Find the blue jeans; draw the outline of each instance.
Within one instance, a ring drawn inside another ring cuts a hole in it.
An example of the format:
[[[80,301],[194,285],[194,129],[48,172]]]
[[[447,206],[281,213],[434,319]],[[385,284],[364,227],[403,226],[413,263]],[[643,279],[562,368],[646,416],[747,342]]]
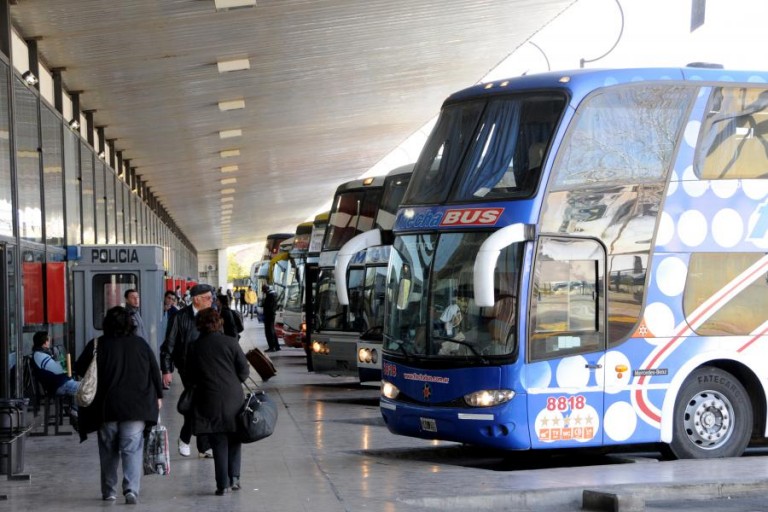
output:
[[[69,379],[56,390],[56,395],[63,396],[69,396],[72,398],[70,407],[71,407],[72,414],[76,416],[78,411],[78,406],[76,401],[74,397],[79,387],[79,383],[73,379]]]
[[[145,421],[128,421],[118,422],[112,421],[103,423],[98,432],[98,441],[101,471],[101,483],[102,497],[116,496],[118,479],[117,474],[118,464],[122,459],[123,478],[122,487],[123,495],[130,491],[139,496],[140,482],[143,471],[143,450],[144,440],[143,433],[145,426]]]

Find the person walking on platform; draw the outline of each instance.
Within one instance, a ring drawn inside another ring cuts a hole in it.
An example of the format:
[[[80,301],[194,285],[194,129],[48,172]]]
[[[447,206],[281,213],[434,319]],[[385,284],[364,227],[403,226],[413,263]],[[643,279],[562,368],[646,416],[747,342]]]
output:
[[[182,385],[186,389],[189,385],[188,380],[190,376],[186,367],[188,351],[199,335],[196,325],[196,316],[200,311],[211,307],[213,300],[213,288],[206,284],[198,284],[191,288],[190,293],[192,303],[179,311],[174,317],[172,321],[160,350],[160,362],[163,386],[171,386],[173,369],[178,370]],[[192,419],[190,415],[186,415],[179,435],[178,448],[180,455],[187,457],[191,455],[190,445],[192,434]],[[196,444],[200,457],[213,458],[208,441],[205,436],[197,436]]]
[[[140,314],[140,298],[136,289],[129,289],[124,293],[125,303],[125,308],[127,309],[131,316],[132,321],[136,328],[135,335],[142,338],[149,343],[149,339]]]
[[[212,447],[215,471],[216,495],[221,496],[227,489],[240,490],[241,443],[237,434],[236,416],[243,403],[244,397],[241,383],[247,379],[249,374],[249,365],[243,352],[236,339],[222,334],[223,322],[218,312],[209,308],[199,312],[196,323],[200,336],[193,345],[187,363],[188,380],[195,388],[193,402],[193,433],[197,436],[206,435]]]
[[[225,335],[238,339],[240,338],[240,334],[244,329],[244,327],[239,313],[231,309],[229,305],[229,298],[225,295],[219,295],[218,298],[219,306],[219,310],[218,310],[223,322],[223,331]]]
[[[246,305],[244,315],[250,315],[250,319],[253,319],[258,299],[257,292],[251,288],[253,287],[249,286],[245,292],[245,296],[244,301]]]
[[[123,477],[122,490],[127,504],[136,504],[139,498],[141,479],[143,472],[144,429],[157,423],[163,395],[160,371],[153,351],[145,341],[134,334],[135,328],[128,310],[120,305],[107,311],[103,323],[103,336],[99,337],[96,346],[96,355],[98,378],[95,398],[89,406],[80,408],[80,421],[79,430],[81,442],[86,440],[88,433],[98,431],[101,490],[103,500],[112,501],[116,500],[118,480],[118,465],[122,462]],[[75,370],[81,376],[85,374],[94,356],[94,339],[86,345],[75,365]]]
[[[265,336],[269,347],[265,352],[275,352],[280,350],[279,343],[275,330],[275,324],[277,308],[277,297],[275,291],[271,289],[268,285],[262,285],[262,291],[264,294],[262,300],[262,306],[264,321]]]

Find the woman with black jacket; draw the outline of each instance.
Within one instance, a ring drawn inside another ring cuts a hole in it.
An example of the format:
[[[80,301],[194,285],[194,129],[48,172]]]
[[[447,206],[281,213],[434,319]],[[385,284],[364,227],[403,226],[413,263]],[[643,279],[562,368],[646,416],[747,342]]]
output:
[[[116,500],[118,480],[117,470],[121,460],[123,469],[122,492],[128,505],[138,503],[143,465],[144,428],[156,424],[163,397],[161,374],[154,353],[144,339],[134,335],[135,328],[128,310],[119,306],[107,311],[103,323],[104,335],[98,338],[96,356],[98,377],[95,398],[89,406],[80,408],[80,437],[83,442],[89,433],[97,431],[100,460],[102,498],[106,501]],[[94,356],[94,341],[90,340],[75,364],[75,370],[81,376],[85,374]]]
[[[194,343],[187,360],[188,375],[194,388],[193,411],[194,420],[192,430],[195,435],[207,434],[213,453],[216,484],[216,495],[222,496],[228,487],[234,490],[240,490],[241,444],[236,433],[236,416],[244,401],[242,384],[249,376],[249,365],[241,348],[235,338],[222,334],[222,317],[214,310],[208,307],[197,314],[197,326],[200,336]]]

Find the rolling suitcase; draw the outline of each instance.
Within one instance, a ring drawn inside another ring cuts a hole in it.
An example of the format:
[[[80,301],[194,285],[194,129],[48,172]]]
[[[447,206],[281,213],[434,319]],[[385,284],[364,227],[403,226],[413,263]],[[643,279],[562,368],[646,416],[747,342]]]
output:
[[[265,382],[276,375],[277,371],[274,365],[268,356],[258,348],[254,348],[246,353],[246,358],[260,376],[263,382]]]
[[[170,475],[170,454],[167,428],[159,423],[152,427],[145,441],[144,450],[144,474],[147,475],[151,474]]]

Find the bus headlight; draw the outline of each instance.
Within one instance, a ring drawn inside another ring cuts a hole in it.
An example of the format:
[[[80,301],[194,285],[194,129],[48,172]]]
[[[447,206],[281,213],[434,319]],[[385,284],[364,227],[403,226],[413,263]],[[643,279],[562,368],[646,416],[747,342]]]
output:
[[[362,363],[371,363],[371,352],[369,349],[365,348],[361,348],[358,352],[358,361]]]
[[[515,392],[511,390],[483,390],[465,395],[464,399],[467,404],[472,407],[488,407],[498,405],[509,401],[514,397]]]
[[[396,399],[399,394],[399,389],[391,383],[386,381],[382,381],[381,393],[385,398],[392,399]]]
[[[313,341],[312,344],[312,349],[314,353],[322,354],[323,350],[323,344],[317,341]]]
[[[376,349],[372,349],[371,352],[371,363],[376,364],[378,360],[378,352]]]

